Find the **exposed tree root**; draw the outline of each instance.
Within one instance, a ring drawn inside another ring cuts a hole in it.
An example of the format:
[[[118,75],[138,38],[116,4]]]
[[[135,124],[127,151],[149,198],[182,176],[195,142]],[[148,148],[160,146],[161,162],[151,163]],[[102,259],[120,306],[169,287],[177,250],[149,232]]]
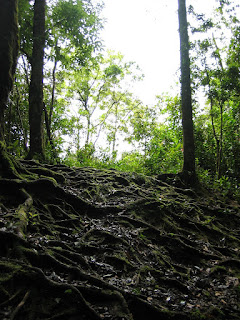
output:
[[[22,161],[17,175],[1,177],[0,182],[0,315],[1,319],[51,320],[56,319],[110,319],[115,320],[168,319],[240,319],[239,288],[240,271],[239,248],[240,237],[239,232],[239,205],[235,203],[225,205],[223,201],[187,188],[172,176],[150,178],[135,174],[120,173],[114,170],[99,170],[91,168],[69,168],[65,166],[38,165],[35,161]]]
[[[22,300],[17,306],[15,310],[14,310],[10,316],[10,320],[14,320],[15,319],[17,314],[19,311],[23,306],[26,302],[30,294],[30,293],[29,289],[24,296]]]

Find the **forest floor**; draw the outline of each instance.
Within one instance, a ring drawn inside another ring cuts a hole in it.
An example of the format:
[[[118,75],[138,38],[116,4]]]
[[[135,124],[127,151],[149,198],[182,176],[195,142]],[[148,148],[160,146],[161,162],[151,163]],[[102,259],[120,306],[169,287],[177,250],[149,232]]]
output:
[[[22,161],[21,164],[25,171],[21,179],[0,179],[0,320],[36,320],[41,319],[92,320],[97,319],[132,320],[149,319],[153,320],[224,319],[240,319],[240,206],[236,201],[199,188],[193,190],[185,188],[180,184],[178,179],[167,180],[167,176],[147,177],[132,173],[125,173],[114,170],[100,170],[92,168],[71,168],[61,165],[40,165],[33,161]]]

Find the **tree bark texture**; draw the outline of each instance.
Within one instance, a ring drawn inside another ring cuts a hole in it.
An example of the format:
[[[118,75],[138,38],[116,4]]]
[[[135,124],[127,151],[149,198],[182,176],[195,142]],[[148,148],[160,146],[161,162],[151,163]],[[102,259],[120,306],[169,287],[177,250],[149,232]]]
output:
[[[18,50],[18,33],[17,10],[17,0],[0,0],[0,141],[4,141],[4,114],[6,107],[8,96],[13,84],[13,77],[15,72],[17,60]]]
[[[31,71],[31,79],[29,91],[29,113],[30,135],[30,150],[28,158],[38,157],[39,158],[44,158],[43,133],[43,73],[44,59],[45,37],[45,0],[35,0],[34,7],[33,35],[33,47],[31,63],[32,70]]]
[[[187,25],[186,2],[185,0],[178,0],[178,8],[179,24],[180,46],[181,74],[181,93],[182,115],[183,138],[184,158],[183,172],[190,172],[191,174],[195,174],[195,157],[194,134],[193,130],[192,107],[191,93],[190,70],[189,45],[188,32]]]

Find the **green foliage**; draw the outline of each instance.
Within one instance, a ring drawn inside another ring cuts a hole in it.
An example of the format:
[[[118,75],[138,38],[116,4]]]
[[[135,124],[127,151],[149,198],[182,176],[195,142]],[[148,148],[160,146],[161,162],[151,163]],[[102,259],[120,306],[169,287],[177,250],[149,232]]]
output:
[[[183,149],[181,141],[179,141],[178,136],[175,131],[169,131],[169,127],[163,125],[159,128],[156,128],[154,132],[153,131],[153,136],[149,143],[147,147],[145,164],[150,174],[157,174],[169,172],[170,173],[176,173],[181,171],[183,162]]]
[[[126,122],[129,115],[132,111],[140,102],[134,98],[132,94],[126,89],[129,81],[136,77],[138,70],[133,63],[125,62],[124,57],[120,54],[109,51],[105,57],[100,55],[96,61],[79,70],[74,70],[69,76],[70,85],[68,87],[68,97],[74,100],[76,105],[74,119],[75,119],[76,135],[77,138],[74,147],[78,150],[92,143],[95,148],[100,138],[102,143],[108,145],[111,150],[112,158],[116,157],[118,137],[122,133],[126,133],[127,129]]]
[[[239,83],[239,64],[238,55],[239,21],[237,17],[237,8],[232,5],[231,2],[221,2],[214,12],[214,23],[210,24],[205,29],[204,24],[209,19],[201,14],[201,19],[194,13],[197,21],[193,31],[197,31],[202,33],[201,38],[194,35],[196,40],[192,45],[192,58],[194,65],[193,81],[196,92],[202,87],[208,101],[204,109],[196,116],[195,125],[196,154],[200,177],[207,181],[207,185],[212,185],[220,191],[226,193],[236,190],[235,186],[240,177],[239,172],[239,164],[236,155],[239,149],[239,105],[238,101]]]
[[[142,80],[143,76],[136,63],[127,61],[122,54],[111,51],[103,52],[99,32],[103,26],[100,17],[102,4],[95,5],[89,0],[57,0],[47,2],[46,26],[48,31],[46,35],[44,82],[44,101],[50,129],[50,138],[46,127],[44,128],[46,159],[50,162],[62,161],[71,166],[90,166],[136,172],[151,175],[163,173],[176,173],[182,170],[183,160],[182,119],[179,96],[161,95],[157,96],[155,105],[147,106],[132,93],[132,83]],[[206,16],[195,12],[193,7],[188,8],[192,17],[191,24],[192,32],[191,41],[192,84],[194,107],[193,111],[197,170],[200,180],[208,186],[212,186],[224,194],[239,194],[237,186],[240,180],[240,106],[240,24],[236,9],[230,1],[218,1],[214,14]],[[29,138],[28,109],[28,97],[30,77],[32,48],[32,35],[33,1],[19,0],[20,45],[21,49],[15,83],[6,114],[6,141],[9,152],[19,157],[25,157],[28,152]],[[207,102],[198,99],[197,93],[203,89]]]
[[[26,55],[29,60],[33,52],[32,51],[33,31],[33,2],[25,0],[19,0],[18,3],[19,34],[20,42],[20,54],[24,53],[25,57]]]
[[[49,44],[58,42],[57,50],[59,50],[58,54],[59,58],[63,57],[67,52],[72,54],[70,62],[76,61],[78,65],[81,65],[91,58],[92,52],[100,47],[101,43],[98,36],[99,29],[102,27],[99,15],[102,7],[100,4],[93,6],[90,0],[81,0],[71,1],[58,0],[54,6],[49,9],[49,25],[51,32],[49,36]],[[62,43],[64,50],[60,49]],[[65,62],[67,61],[65,57]]]

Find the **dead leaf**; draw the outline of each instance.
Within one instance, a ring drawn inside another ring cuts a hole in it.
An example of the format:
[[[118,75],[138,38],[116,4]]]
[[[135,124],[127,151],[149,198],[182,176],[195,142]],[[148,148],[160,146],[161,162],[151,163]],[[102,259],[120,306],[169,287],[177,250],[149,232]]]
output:
[[[234,288],[235,287],[239,285],[239,279],[236,277],[228,277],[226,283],[229,287],[231,284]]]

